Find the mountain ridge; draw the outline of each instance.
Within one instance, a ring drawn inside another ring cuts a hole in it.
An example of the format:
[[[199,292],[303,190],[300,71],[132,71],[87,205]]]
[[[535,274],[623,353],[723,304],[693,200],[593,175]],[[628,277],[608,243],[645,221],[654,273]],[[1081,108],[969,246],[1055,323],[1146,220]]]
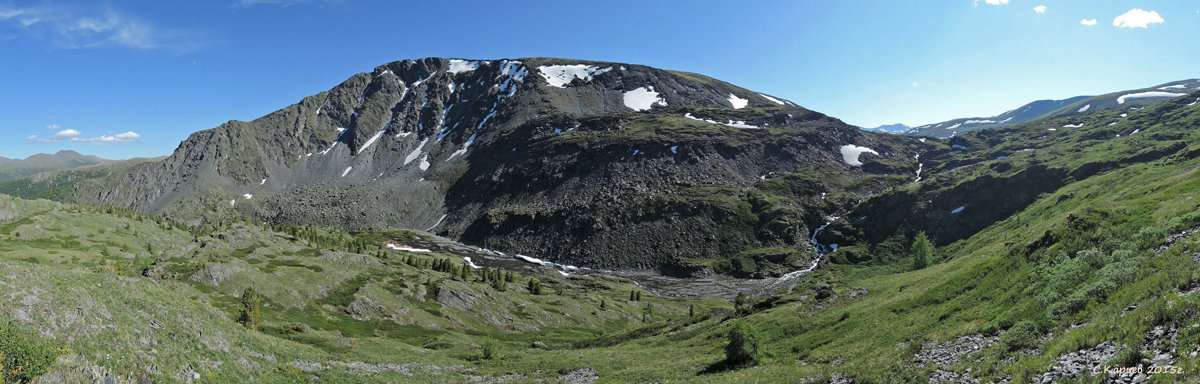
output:
[[[1005,127],[1039,119],[1074,114],[1080,114],[1093,110],[1122,107],[1141,107],[1160,104],[1173,97],[1180,97],[1192,91],[1200,89],[1200,79],[1186,79],[1155,85],[1150,87],[1112,92],[1095,96],[1078,96],[1057,100],[1048,99],[1035,101],[995,116],[985,117],[959,118],[915,127],[903,134],[914,136],[929,136],[941,138],[947,138],[967,132],[984,129]]]
[[[12,159],[0,157],[0,181],[7,181],[21,178],[44,172],[77,168],[113,162],[96,156],[83,155],[73,150],[62,150],[53,154],[41,153],[35,154],[22,159]]]

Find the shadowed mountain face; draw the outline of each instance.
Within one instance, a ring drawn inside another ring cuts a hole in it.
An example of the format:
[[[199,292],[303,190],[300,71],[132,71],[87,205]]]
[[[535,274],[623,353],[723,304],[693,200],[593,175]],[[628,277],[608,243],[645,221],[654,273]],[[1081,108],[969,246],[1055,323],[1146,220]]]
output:
[[[698,75],[636,65],[539,58],[481,61],[431,58],[393,62],[353,76],[331,89],[250,122],[233,121],[189,136],[168,159],[139,165],[123,175],[77,189],[71,199],[96,204],[111,204],[203,224],[204,218],[231,212],[281,224],[321,224],[354,229],[407,228],[429,231],[493,249],[593,267],[647,269],[680,274],[716,271],[738,274],[776,274],[806,263],[813,251],[807,240],[826,215],[848,204],[913,178],[918,166],[914,155],[929,145],[912,138],[869,133],[786,101]],[[714,261],[731,257],[752,261],[741,268]]]
[[[73,151],[66,150],[51,154],[36,154],[22,160],[11,159],[0,157],[0,181],[12,180],[29,176],[43,172],[77,168],[87,166],[107,163],[108,161],[95,156],[85,156]]]

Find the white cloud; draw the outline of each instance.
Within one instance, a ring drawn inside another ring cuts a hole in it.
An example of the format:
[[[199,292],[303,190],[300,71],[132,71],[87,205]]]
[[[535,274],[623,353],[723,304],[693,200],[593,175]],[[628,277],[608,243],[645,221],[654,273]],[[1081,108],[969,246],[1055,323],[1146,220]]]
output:
[[[1147,11],[1135,8],[1115,18],[1113,22],[1114,26],[1122,28],[1141,28],[1146,29],[1151,24],[1164,23],[1164,19],[1155,11]]]
[[[993,5],[1005,5],[1009,3],[1009,0],[984,0],[986,4]],[[978,5],[979,0],[975,0],[974,5]]]
[[[1080,21],[1081,24],[1087,26],[1093,26],[1097,24],[1097,20],[1095,19],[1084,19]]]
[[[113,135],[102,135],[98,137],[82,137],[82,132],[72,129],[63,129],[48,137],[41,138],[37,135],[31,135],[27,136],[28,140],[40,143],[61,143],[65,142],[72,143],[125,143],[134,142],[143,137],[139,134],[131,131]]]
[[[51,125],[47,125],[45,128],[49,130],[55,130],[55,131],[63,129],[61,127],[61,126],[54,124],[49,124]]]
[[[119,140],[134,140],[142,137],[141,136],[141,135],[135,132],[131,131],[127,132],[115,135],[115,138]]]
[[[71,129],[64,129],[52,135],[49,139],[54,140],[61,140],[75,138],[83,134],[79,131]]]
[[[1033,9],[1036,13],[1043,14],[1047,11],[1047,6],[1043,5],[1039,5],[1033,8]]]
[[[910,85],[915,88],[919,87],[922,84],[919,82],[912,82]]]
[[[117,11],[111,8],[105,8],[91,12],[82,9],[43,5],[29,8],[10,9],[0,6],[0,22],[12,24],[21,32],[21,36],[48,40],[59,47],[68,49],[97,48],[114,46],[145,50],[163,50],[175,53],[186,53],[199,49],[202,45],[193,37],[181,32],[156,27],[135,17]]]

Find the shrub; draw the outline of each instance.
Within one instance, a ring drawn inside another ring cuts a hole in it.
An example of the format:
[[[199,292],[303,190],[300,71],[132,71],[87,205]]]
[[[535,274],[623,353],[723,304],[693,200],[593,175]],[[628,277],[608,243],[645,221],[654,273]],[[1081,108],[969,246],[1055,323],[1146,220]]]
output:
[[[489,360],[493,358],[495,354],[496,345],[492,340],[488,340],[483,344],[481,352],[481,359],[485,360]]]
[[[54,340],[40,337],[32,330],[12,321],[6,320],[0,320],[0,368],[3,368],[3,377],[0,382],[11,383],[26,383],[45,373],[56,360],[61,351],[61,349]]]
[[[1001,336],[1001,344],[1009,351],[1014,351],[1036,347],[1041,336],[1039,328],[1035,323],[1027,320],[1017,323]]]

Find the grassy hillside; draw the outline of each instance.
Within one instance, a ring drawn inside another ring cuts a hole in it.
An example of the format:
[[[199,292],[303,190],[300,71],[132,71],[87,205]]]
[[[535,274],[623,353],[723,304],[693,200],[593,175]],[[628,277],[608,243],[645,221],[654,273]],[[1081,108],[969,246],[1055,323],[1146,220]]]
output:
[[[659,297],[624,280],[599,273],[564,276],[552,270],[515,265],[516,275],[462,267],[472,250],[410,232],[349,233],[317,227],[274,227],[233,218],[188,227],[124,211],[0,197],[0,322],[29,336],[0,344],[0,353],[49,356],[53,363],[36,374],[73,381],[108,375],[125,382],[144,377],[158,382],[293,382],[313,379],[332,382],[795,382],[804,380],[870,383],[941,382],[976,378],[982,382],[1102,382],[1090,370],[1101,365],[1169,367],[1169,372],[1145,376],[1154,383],[1200,381],[1200,237],[1200,159],[1200,108],[1178,101],[1142,110],[1109,110],[1022,125],[1010,130],[967,134],[947,143],[945,160],[926,164],[928,177],[874,198],[915,202],[908,212],[944,220],[912,221],[876,238],[861,229],[888,216],[882,211],[855,213],[829,232],[846,244],[828,256],[833,262],[800,279],[795,288],[771,296],[737,301]],[[787,203],[811,188],[815,174],[800,172],[766,181],[745,203],[762,212],[791,209]],[[996,179],[1039,188],[1025,204],[987,221],[989,195],[1018,189],[988,189]],[[927,267],[913,270],[908,244],[917,229],[929,229],[937,245]],[[758,364],[722,364],[734,329]],[[792,257],[782,248],[739,254],[738,264]],[[248,287],[261,296],[254,315],[242,315]],[[1017,178],[1038,166],[1061,178]],[[968,233],[932,229],[963,225],[979,226]],[[388,243],[418,251],[380,248]]]

